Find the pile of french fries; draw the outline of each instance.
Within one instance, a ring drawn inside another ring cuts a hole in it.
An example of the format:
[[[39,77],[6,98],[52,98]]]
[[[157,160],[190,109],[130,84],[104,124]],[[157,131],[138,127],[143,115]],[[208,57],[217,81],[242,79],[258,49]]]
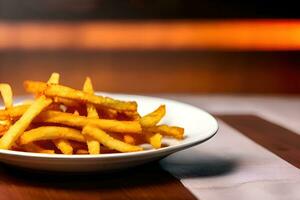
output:
[[[153,148],[157,149],[162,147],[162,139],[164,136],[179,139],[183,139],[184,135],[184,129],[180,127],[164,125],[157,125],[164,116],[166,112],[165,105],[162,105],[152,112],[146,115],[141,117],[137,110],[137,103],[133,101],[123,101],[101,96],[95,95],[91,80],[87,77],[83,85],[82,90],[78,90],[59,84],[60,75],[57,72],[52,74],[47,82],[25,81],[24,86],[27,92],[34,94],[34,100],[24,102],[18,105],[13,105],[13,97],[12,90],[9,84],[0,84],[0,91],[4,104],[4,109],[0,110],[0,149],[4,149],[39,153],[58,154],[94,154],[143,151],[142,144],[150,144]]]

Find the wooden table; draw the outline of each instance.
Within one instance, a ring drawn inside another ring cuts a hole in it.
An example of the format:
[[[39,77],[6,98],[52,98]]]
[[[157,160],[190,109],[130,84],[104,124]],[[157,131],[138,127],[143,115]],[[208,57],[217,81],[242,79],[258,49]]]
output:
[[[193,195],[189,189],[184,187],[180,180],[168,172],[168,166],[161,167],[162,163],[155,162],[146,165],[120,172],[108,174],[55,174],[40,172],[27,171],[10,167],[11,166],[1,165],[0,170],[0,199],[90,199],[178,199],[198,199],[199,196]],[[300,103],[299,98],[295,97],[290,98],[270,97],[233,97],[229,96],[167,95],[162,96],[187,102],[214,112],[216,117],[236,129],[243,135],[294,166],[300,169],[300,135],[296,131],[300,131],[300,127],[297,122],[297,117],[299,112],[294,110],[300,107]],[[209,177],[211,172],[210,168],[201,168],[202,172],[202,176],[197,178]],[[285,107],[291,106],[289,111],[282,111],[277,105]],[[275,112],[266,112],[268,106]],[[261,110],[261,114],[255,111],[259,110],[266,106],[266,110]],[[289,124],[284,124],[284,118],[289,120]],[[257,106],[256,110],[250,106]],[[283,113],[279,117],[277,113]],[[174,164],[171,168],[177,168]],[[219,165],[221,168],[226,166]]]

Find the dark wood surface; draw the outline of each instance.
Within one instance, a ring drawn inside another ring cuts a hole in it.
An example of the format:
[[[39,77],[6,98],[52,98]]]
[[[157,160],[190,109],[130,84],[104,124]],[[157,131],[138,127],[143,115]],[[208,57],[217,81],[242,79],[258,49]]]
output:
[[[57,174],[27,171],[10,167],[5,165],[0,165],[0,199],[7,200],[7,199],[34,200],[48,199],[55,200],[112,200],[116,199],[121,200],[137,200],[150,199],[154,200],[161,199],[195,200],[196,198],[174,177],[167,172],[160,168],[159,163],[154,163],[124,171],[105,174]]]
[[[300,168],[300,135],[280,126],[265,120],[257,116],[249,115],[218,115],[216,116],[249,138],[267,149],[288,162],[297,167]]]

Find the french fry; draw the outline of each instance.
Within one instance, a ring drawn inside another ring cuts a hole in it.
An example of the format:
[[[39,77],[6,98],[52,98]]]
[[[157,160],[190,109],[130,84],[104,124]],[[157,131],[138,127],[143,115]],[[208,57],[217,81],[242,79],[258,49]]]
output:
[[[99,154],[100,152],[100,144],[98,141],[91,137],[87,135],[85,137],[87,142],[88,150],[89,153],[92,154]],[[86,106],[87,108],[87,117],[90,118],[98,119],[99,117],[99,116],[96,109],[93,104],[88,103]],[[94,90],[92,84],[92,83],[89,77],[87,77],[84,84],[83,89],[83,91],[88,93],[90,94],[94,94]]]
[[[53,97],[53,101],[56,103],[60,103],[66,106],[71,107],[76,107],[76,108],[81,106],[80,103],[74,100],[60,97]]]
[[[6,120],[10,119],[10,120],[14,121],[20,118],[26,111],[30,106],[33,103],[29,104],[18,105],[5,110],[0,110],[0,120]],[[59,105],[52,103],[46,108],[44,109],[47,110],[60,110]]]
[[[25,81],[24,84],[25,89],[29,92],[34,93],[42,93],[47,96],[52,97],[61,97],[65,98],[79,101],[83,102],[87,102],[98,106],[115,109],[118,110],[131,111],[135,111],[137,110],[137,106],[136,102],[128,102],[117,100],[107,97],[98,96],[91,94],[78,90],[72,89],[72,88],[60,85],[50,85],[46,83],[42,82],[32,81]]]
[[[51,84],[58,84],[59,83],[60,75],[59,73],[54,72],[54,74],[53,72],[48,80],[48,83]]]
[[[68,140],[64,139],[56,139],[54,140],[53,141],[53,142],[58,149],[64,154],[71,155],[73,152],[73,148],[71,144]]]
[[[89,103],[86,104],[87,110],[87,114],[89,118],[95,118],[95,119],[99,118],[99,116],[96,109],[93,104]],[[83,89],[83,91],[89,94],[94,94],[94,91],[91,80],[89,77],[87,77],[84,84]]]
[[[11,125],[11,121],[9,120],[0,120],[0,133],[3,133],[4,135],[4,131],[7,131]]]
[[[37,115],[45,108],[49,105],[51,104],[52,100],[47,98],[43,96],[40,96],[26,111],[18,121],[13,125],[9,128],[9,129],[3,136],[0,140],[0,149],[9,149],[13,144],[26,129]]]
[[[26,111],[30,106],[31,105],[20,105],[16,106],[9,108],[5,110],[0,110],[0,120],[10,119],[14,120],[20,118]]]
[[[184,129],[180,127],[164,125],[158,125],[160,126],[156,126],[147,128],[144,129],[148,132],[157,133],[163,134],[161,135],[169,136],[173,137],[177,139],[183,139]]]
[[[54,123],[61,124],[69,126],[82,128],[87,125],[89,124],[94,125],[104,130],[109,132],[128,133],[132,133],[141,134],[142,129],[138,121],[122,121],[103,119],[96,119],[88,118],[84,116],[76,116],[70,113],[65,113],[57,111],[46,111],[44,112],[43,112],[37,117],[35,121],[37,122]]]
[[[157,149],[161,148],[162,140],[162,135],[159,133],[146,133],[145,135],[147,142],[148,142],[156,149]]]
[[[11,108],[13,105],[13,99],[12,90],[9,84],[3,84],[5,83],[1,84],[0,85],[0,92],[2,96],[4,104],[6,109]]]
[[[140,119],[140,122],[143,127],[152,127],[156,125],[164,116],[166,112],[165,105],[162,105],[160,106],[154,111],[144,116]]]
[[[32,129],[23,133],[20,137],[19,142],[22,145],[41,140],[48,140],[63,139],[72,140],[80,142],[85,142],[85,138],[84,137],[79,130],[78,130],[71,128],[64,127],[50,126],[43,126],[38,128]]]
[[[58,149],[64,154],[72,154],[73,152],[73,148],[69,142],[67,140],[63,139],[55,139],[57,140],[53,140],[53,142]],[[60,74],[56,73],[52,73],[48,81],[49,84],[59,84]]]
[[[1,137],[5,134],[8,129],[6,129],[2,128],[4,129],[0,128],[0,137]]]
[[[91,125],[88,125],[84,127],[82,133],[91,137],[92,137],[97,140],[102,144],[105,146],[118,151],[123,152],[131,152],[144,150],[141,147],[128,144],[119,140],[115,139],[102,130],[96,127]]]
[[[135,145],[136,143],[135,138],[131,135],[125,134],[123,137],[124,142],[128,144]]]

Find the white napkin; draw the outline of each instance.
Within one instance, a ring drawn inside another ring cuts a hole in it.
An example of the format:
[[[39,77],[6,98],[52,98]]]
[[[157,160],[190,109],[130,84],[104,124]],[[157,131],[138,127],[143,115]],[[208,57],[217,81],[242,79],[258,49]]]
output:
[[[275,200],[279,199],[290,200],[300,199],[300,170],[254,142],[219,120],[220,129],[217,135],[213,138],[205,143],[184,151],[172,155],[161,161],[162,167],[176,177],[198,198],[204,200],[234,199],[245,200],[261,199],[268,200]]]

